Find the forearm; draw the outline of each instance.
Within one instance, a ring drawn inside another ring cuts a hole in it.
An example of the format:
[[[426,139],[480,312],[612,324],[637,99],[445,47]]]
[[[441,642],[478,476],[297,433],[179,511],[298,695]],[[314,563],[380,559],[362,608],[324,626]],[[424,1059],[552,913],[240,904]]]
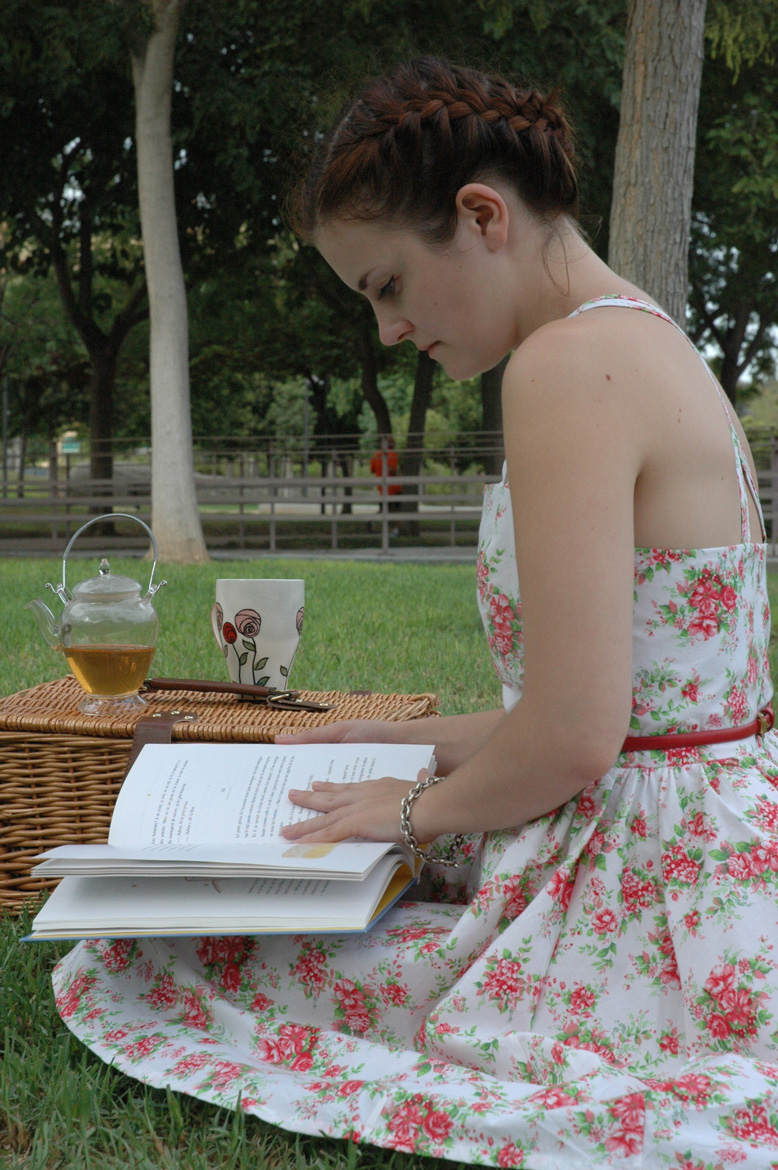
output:
[[[566,719],[562,728],[550,704],[544,717],[522,701],[512,712],[497,719],[491,735],[472,757],[450,773],[444,783],[425,788],[412,804],[411,825],[416,839],[429,841],[446,833],[464,833],[516,827],[558,806],[605,773],[616,757],[629,717],[629,703],[620,718],[595,716],[596,726],[576,717]],[[288,840],[339,841],[352,836],[384,841],[401,841],[400,804],[413,787],[413,781],[384,777],[355,784],[338,784],[314,781],[308,790],[289,790],[290,802],[313,810],[321,815],[284,828],[283,833]],[[477,724],[463,722],[457,726],[484,729],[488,720],[480,718]],[[383,724],[387,728],[412,726]]]
[[[445,833],[478,832],[519,826],[561,805],[593,781],[600,778],[614,762],[627,727],[628,713],[607,716],[599,724],[568,721],[563,729],[554,713],[537,713],[522,701],[510,714],[496,724],[491,735],[472,756],[448,774],[446,783],[427,790],[414,802],[412,821],[416,839],[429,841]]]
[[[434,743],[438,775],[446,775],[462,765],[484,746],[505,716],[504,708],[452,716],[434,716],[386,725],[387,730],[396,742],[421,743]]]
[[[371,742],[394,743],[434,743],[438,772],[443,776],[458,767],[483,746],[505,715],[505,711],[501,708],[488,711],[452,716],[434,716],[404,721],[370,720],[352,720],[324,725],[293,734],[277,735],[276,742],[284,744],[304,743]]]

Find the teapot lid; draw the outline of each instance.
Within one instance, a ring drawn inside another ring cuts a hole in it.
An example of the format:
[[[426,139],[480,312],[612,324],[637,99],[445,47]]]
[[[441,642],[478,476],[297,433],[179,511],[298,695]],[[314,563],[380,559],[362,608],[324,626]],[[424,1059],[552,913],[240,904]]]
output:
[[[81,601],[114,601],[133,600],[140,597],[141,587],[137,582],[126,576],[111,574],[110,565],[107,559],[103,557],[99,566],[99,575],[82,581],[76,584],[73,590],[73,599]]]

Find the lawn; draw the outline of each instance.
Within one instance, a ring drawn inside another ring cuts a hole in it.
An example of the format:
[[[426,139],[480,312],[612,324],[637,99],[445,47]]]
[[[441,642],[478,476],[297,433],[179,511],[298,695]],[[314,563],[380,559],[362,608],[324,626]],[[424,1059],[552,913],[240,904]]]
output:
[[[50,969],[67,944],[20,944],[30,918],[0,920],[0,1167],[4,1170],[128,1170],[303,1170],[434,1170],[449,1163],[320,1139],[298,1138],[249,1117],[202,1104],[192,1099],[147,1088],[104,1065],[73,1039],[52,1008]],[[162,628],[152,674],[180,677],[226,678],[224,662],[211,635],[209,617],[216,577],[304,577],[306,584],[306,624],[290,682],[311,689],[361,689],[438,694],[444,712],[455,713],[499,704],[499,688],[477,615],[473,566],[251,560],[216,562],[200,567],[159,566],[157,578],[169,581],[156,597]],[[58,612],[62,605],[44,585],[61,580],[62,560],[6,559],[0,563],[0,645],[0,696],[64,675],[64,662],[44,641],[24,602],[39,595]],[[111,568],[146,583],[150,566],[146,561],[116,559]],[[68,561],[68,584],[95,573],[97,559]]]
[[[305,626],[291,681],[294,685],[314,689],[364,689],[438,694],[447,714],[473,710],[499,703],[499,689],[483,635],[475,601],[475,575],[473,566],[256,559],[248,561],[214,561],[205,566],[158,566],[154,580],[168,580],[154,601],[160,617],[160,637],[151,673],[163,676],[226,679],[225,666],[210,629],[210,612],[217,577],[305,578]],[[58,614],[62,604],[44,585],[61,581],[62,559],[6,559],[0,562],[0,642],[4,650],[0,673],[0,696],[64,675],[63,659],[48,648],[25,602],[39,596]],[[111,559],[112,572],[129,575],[146,586],[151,566],[145,560]],[[67,585],[96,574],[98,557],[67,559]]]
[[[71,1036],[54,1011],[49,980],[52,964],[65,948],[60,944],[19,944],[30,919],[0,921],[0,1167],[4,1170],[127,1170],[303,1170],[441,1170],[453,1163],[287,1134],[250,1117],[205,1105],[186,1097],[147,1088],[114,1071],[89,1054]],[[443,712],[454,713],[497,705],[500,696],[475,609],[473,567],[257,560],[214,563],[204,567],[161,567],[169,583],[157,596],[162,630],[152,673],[160,675],[223,678],[225,667],[210,633],[209,614],[217,576],[305,577],[306,585],[306,626],[291,683],[315,689],[371,689],[438,693]],[[0,675],[0,695],[61,676],[64,663],[44,642],[23,603],[43,593],[44,582],[60,580],[60,560],[7,560],[0,563],[0,639],[4,652]],[[119,559],[112,567],[146,582],[148,563]],[[95,560],[70,562],[74,580],[95,572]],[[770,575],[772,605],[778,605],[778,574]],[[770,648],[774,678],[778,665],[775,641]]]

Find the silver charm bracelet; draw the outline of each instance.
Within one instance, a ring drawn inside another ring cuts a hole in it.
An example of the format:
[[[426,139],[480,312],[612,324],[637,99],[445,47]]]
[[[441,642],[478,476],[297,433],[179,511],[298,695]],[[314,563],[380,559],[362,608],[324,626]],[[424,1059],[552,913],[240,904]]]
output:
[[[443,780],[443,776],[430,776],[426,780],[420,781],[414,786],[402,800],[401,805],[400,827],[405,844],[416,857],[455,868],[459,867],[461,863],[455,860],[450,860],[439,857],[430,858],[427,852],[419,847],[419,843],[412,830],[410,819],[411,809],[414,802],[425,790]],[[464,838],[463,834],[457,834],[452,843],[452,850],[461,850],[464,845]]]

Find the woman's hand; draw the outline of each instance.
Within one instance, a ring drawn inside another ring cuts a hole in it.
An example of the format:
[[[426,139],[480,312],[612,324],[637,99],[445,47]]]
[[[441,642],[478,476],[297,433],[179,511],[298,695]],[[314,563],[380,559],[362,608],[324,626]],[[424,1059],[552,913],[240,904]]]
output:
[[[309,790],[289,790],[288,797],[290,802],[301,807],[315,810],[322,815],[283,828],[281,832],[286,840],[307,843],[325,842],[332,843],[355,837],[376,841],[399,842],[403,840],[400,823],[402,801],[414,785],[410,782],[389,777],[384,777],[351,784],[340,784],[329,782],[314,782]],[[427,779],[429,772],[423,769],[419,774],[418,780]]]
[[[472,757],[485,743],[504,717],[505,711],[500,708],[476,713],[451,716],[434,716],[402,721],[355,719],[307,729],[294,734],[276,735],[275,742],[279,744],[339,743],[431,743],[435,746],[436,772],[445,776]]]
[[[408,727],[407,723],[393,722],[375,719],[354,719],[340,721],[306,729],[296,733],[280,734],[275,737],[275,742],[279,744],[342,743],[378,743],[411,742],[404,737],[402,729]]]

